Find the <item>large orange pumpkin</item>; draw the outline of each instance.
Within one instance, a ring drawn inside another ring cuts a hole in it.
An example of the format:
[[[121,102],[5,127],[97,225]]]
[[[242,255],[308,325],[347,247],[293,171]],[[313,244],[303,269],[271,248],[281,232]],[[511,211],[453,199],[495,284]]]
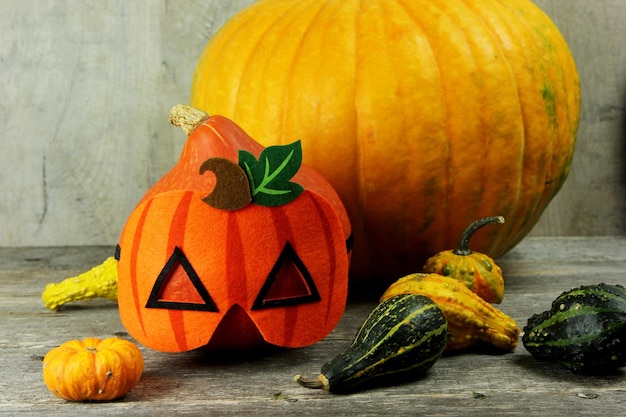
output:
[[[467,224],[476,219],[499,213],[508,220],[504,226],[478,232],[472,241],[475,250],[498,258],[526,236],[568,176],[580,114],[580,90],[576,67],[565,41],[551,20],[529,0],[266,0],[255,3],[236,15],[209,41],[197,64],[192,87],[191,104],[208,112],[228,116],[264,144],[285,143],[296,137],[302,139],[305,161],[332,182],[345,204],[353,225],[355,243],[352,264],[353,279],[392,278],[417,270],[429,256],[453,246]]]
[[[317,342],[332,330],[343,314],[347,295],[350,243],[350,224],[341,201],[327,181],[303,164],[293,178],[300,192],[295,199],[273,206],[250,203],[250,184],[243,170],[237,175],[237,161],[245,151],[263,160],[264,149],[235,124],[224,117],[203,115],[189,130],[190,134],[177,164],[149,190],[130,215],[120,237],[118,260],[118,302],[121,319],[128,332],[139,342],[156,350],[176,352],[205,347],[216,349],[246,348],[266,343],[287,347],[299,347]],[[248,198],[238,198],[240,179],[246,183]],[[193,114],[193,109],[184,108],[183,118]]]

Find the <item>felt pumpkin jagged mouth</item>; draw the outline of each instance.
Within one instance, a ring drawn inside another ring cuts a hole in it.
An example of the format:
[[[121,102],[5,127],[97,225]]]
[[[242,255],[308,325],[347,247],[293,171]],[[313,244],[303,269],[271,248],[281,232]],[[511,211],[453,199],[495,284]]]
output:
[[[265,341],[257,327],[243,307],[235,303],[226,313],[207,344],[208,349],[219,351],[233,349],[247,349],[265,344]]]

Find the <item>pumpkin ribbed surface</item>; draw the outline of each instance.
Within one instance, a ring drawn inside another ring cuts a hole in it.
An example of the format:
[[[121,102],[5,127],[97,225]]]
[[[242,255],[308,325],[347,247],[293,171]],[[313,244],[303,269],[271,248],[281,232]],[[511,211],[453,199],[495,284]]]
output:
[[[130,341],[114,337],[103,339],[91,337],[81,340],[74,340],[66,342],[50,350],[43,359],[43,374],[44,382],[51,392],[60,398],[72,401],[107,401],[119,398],[127,394],[139,380],[143,372],[144,362],[140,350]]]
[[[359,279],[378,277],[392,278],[415,270],[427,257],[453,246],[466,225],[474,219],[497,213],[508,219],[505,225],[475,234],[473,248],[496,258],[517,244],[532,228],[569,173],[580,112],[580,90],[576,67],[565,41],[551,20],[529,0],[268,0],[255,3],[237,14],[210,40],[198,63],[192,84],[192,106],[231,118],[264,145],[302,141],[305,162],[324,175],[339,193],[349,213],[354,230],[353,277]]]

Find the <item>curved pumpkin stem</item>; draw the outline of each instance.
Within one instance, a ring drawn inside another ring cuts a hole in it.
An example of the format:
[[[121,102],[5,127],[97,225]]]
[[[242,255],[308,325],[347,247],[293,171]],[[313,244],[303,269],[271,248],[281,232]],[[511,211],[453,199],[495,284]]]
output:
[[[217,180],[213,191],[202,199],[206,203],[215,208],[226,210],[237,210],[244,207],[252,201],[249,180],[244,170],[237,163],[225,158],[214,157],[206,160],[202,164],[199,172],[201,175],[207,171],[213,171]]]
[[[480,228],[488,224],[502,224],[506,221],[503,216],[491,216],[479,219],[470,224],[465,230],[462,235],[458,247],[452,252],[456,255],[464,256],[469,255],[473,252],[469,248],[469,241],[474,232]]]
[[[182,128],[187,136],[209,117],[207,113],[203,111],[184,104],[178,104],[171,109],[169,115],[169,120],[171,124]]]
[[[300,385],[306,388],[313,389],[322,389],[328,391],[330,387],[330,383],[324,374],[319,374],[317,379],[310,379],[304,378],[299,374],[294,376],[294,381]]]

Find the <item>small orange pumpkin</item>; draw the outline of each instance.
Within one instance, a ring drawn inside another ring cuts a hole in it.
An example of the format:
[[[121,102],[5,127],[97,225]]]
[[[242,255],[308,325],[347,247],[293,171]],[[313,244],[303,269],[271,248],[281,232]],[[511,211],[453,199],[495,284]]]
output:
[[[135,344],[124,339],[112,337],[104,339],[90,338],[68,341],[49,351],[45,356],[43,362],[43,376],[44,382],[51,392],[60,398],[72,401],[106,401],[116,399],[125,395],[134,387],[141,377],[144,367],[142,354]]]
[[[273,147],[272,151],[282,153],[283,164],[271,166],[269,148],[265,149],[227,118],[207,115],[186,106],[174,108],[170,116],[173,123],[184,128],[189,136],[178,163],[148,191],[129,217],[119,240],[118,287],[118,303],[122,322],[130,334],[141,343],[156,350],[176,352],[201,348],[244,348],[266,343],[287,347],[299,347],[317,342],[332,330],[343,314],[347,295],[350,243],[350,224],[340,199],[323,177],[304,165],[293,168],[286,162],[294,160],[298,147]],[[258,193],[279,169],[289,170],[294,180],[283,182],[284,189]],[[266,161],[259,174],[266,179],[258,184],[249,175],[260,171],[253,165],[257,158]],[[293,192],[298,195],[288,202],[280,199]],[[269,201],[256,200],[265,194]]]
[[[490,216],[472,222],[465,230],[456,249],[443,251],[433,256],[427,260],[423,268],[424,273],[433,273],[451,277],[462,282],[472,291],[489,303],[500,303],[504,296],[504,281],[501,269],[492,258],[485,254],[471,251],[469,247],[469,241],[475,231],[488,224],[504,224],[504,216]]]

